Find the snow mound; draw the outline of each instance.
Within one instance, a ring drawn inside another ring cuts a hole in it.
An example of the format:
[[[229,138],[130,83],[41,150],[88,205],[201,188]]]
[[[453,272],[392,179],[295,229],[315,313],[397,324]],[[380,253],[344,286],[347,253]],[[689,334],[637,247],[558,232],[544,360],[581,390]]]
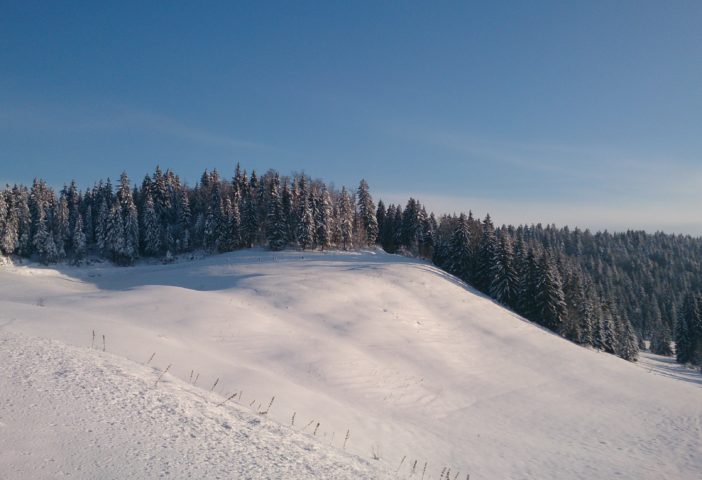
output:
[[[639,365],[577,346],[527,321],[427,263],[378,252],[345,253],[248,250],[166,265],[142,264],[132,268],[118,268],[103,264],[80,268],[67,267],[49,268],[10,266],[0,268],[0,329],[85,347],[94,342],[101,349],[104,334],[107,351],[143,364],[155,353],[152,364],[187,383],[193,373],[199,387],[222,398],[243,390],[242,406],[255,410],[277,397],[268,418],[286,426],[296,414],[295,430],[310,434],[317,427],[316,438],[341,452],[346,432],[351,431],[344,450],[398,475],[419,478],[426,462],[426,478],[438,478],[444,468],[471,480],[509,478],[532,479],[698,479],[702,470],[702,386],[698,373],[682,374],[671,365],[647,356]],[[151,443],[143,451],[156,456],[168,449]],[[19,378],[31,372],[31,364],[9,372]],[[325,472],[309,472],[308,477],[328,477]],[[364,465],[350,463],[364,475]],[[15,352],[10,343],[1,348]]]
[[[33,479],[66,476],[89,479],[168,478],[216,479],[221,478],[346,478],[350,479],[383,477],[381,471],[366,461],[331,448],[309,437],[230,404],[218,405],[221,399],[166,374],[156,385],[160,371],[111,355],[84,348],[70,347],[55,341],[41,340],[0,331],[0,478]]]

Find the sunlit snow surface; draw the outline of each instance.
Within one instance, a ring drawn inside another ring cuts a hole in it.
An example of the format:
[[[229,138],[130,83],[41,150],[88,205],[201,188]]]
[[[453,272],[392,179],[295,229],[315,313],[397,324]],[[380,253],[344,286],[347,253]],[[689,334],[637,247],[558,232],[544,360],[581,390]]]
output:
[[[252,250],[162,265],[149,263],[123,269],[103,264],[78,268],[0,267],[0,478],[52,478],[62,474],[80,478],[341,478],[384,477],[419,478],[427,461],[426,478],[437,478],[445,466],[462,479],[547,478],[699,479],[702,474],[702,377],[657,357],[646,355],[638,365],[574,345],[526,321],[427,263],[376,252],[354,253],[269,252]],[[237,391],[243,397],[217,408],[216,404]],[[267,417],[255,414],[276,398]],[[159,372],[170,364],[169,373],[154,387]],[[347,429],[350,433],[344,453],[341,449]],[[107,354],[101,353],[104,334]]]

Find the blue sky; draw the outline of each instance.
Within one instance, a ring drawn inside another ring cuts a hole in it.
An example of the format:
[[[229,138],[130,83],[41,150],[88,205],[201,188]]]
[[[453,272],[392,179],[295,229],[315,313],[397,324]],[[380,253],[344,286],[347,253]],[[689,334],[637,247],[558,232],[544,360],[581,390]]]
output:
[[[0,2],[0,182],[29,182],[37,175],[58,186],[74,178],[84,187],[107,175],[115,179],[124,168],[138,181],[157,164],[173,169],[192,184],[206,167],[230,176],[237,161],[250,170],[303,171],[336,184],[356,185],[361,176],[367,179],[376,197],[398,202],[413,194],[437,212],[473,209],[480,216],[489,211],[498,223],[544,222],[613,230],[640,228],[702,234],[702,2],[593,1],[583,2],[133,2]]]

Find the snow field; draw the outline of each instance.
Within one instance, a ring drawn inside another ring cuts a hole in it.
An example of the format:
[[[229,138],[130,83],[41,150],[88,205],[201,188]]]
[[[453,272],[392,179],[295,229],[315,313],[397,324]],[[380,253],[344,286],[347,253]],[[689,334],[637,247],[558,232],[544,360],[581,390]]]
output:
[[[219,396],[201,390],[166,374],[155,386],[159,371],[109,354],[0,331],[0,386],[3,392],[0,414],[0,471],[2,478],[31,479],[60,477],[113,479],[136,478],[350,478],[385,478],[383,471],[365,460],[329,447],[314,439],[247,411],[234,404],[219,405]]]
[[[351,430],[346,450],[383,470],[410,476],[414,459],[420,468],[428,461],[427,478],[437,478],[443,468],[472,478],[590,479],[595,478],[698,478],[702,468],[701,389],[694,376],[686,381],[601,353],[578,347],[524,320],[441,271],[425,263],[377,252],[352,253],[268,252],[253,249],[168,265],[142,265],[120,269],[105,264],[79,268],[4,267],[0,272],[0,332],[56,339],[71,345],[90,346],[92,330],[106,337],[108,351],[144,364],[154,352],[152,363],[162,369],[172,366],[165,378],[177,377],[187,385],[191,370],[205,394],[219,377],[215,391],[221,399],[243,390],[242,406],[265,409],[272,396],[277,397],[268,416],[286,426],[295,412],[295,428],[310,433],[318,422],[317,440],[340,450],[346,430]]]

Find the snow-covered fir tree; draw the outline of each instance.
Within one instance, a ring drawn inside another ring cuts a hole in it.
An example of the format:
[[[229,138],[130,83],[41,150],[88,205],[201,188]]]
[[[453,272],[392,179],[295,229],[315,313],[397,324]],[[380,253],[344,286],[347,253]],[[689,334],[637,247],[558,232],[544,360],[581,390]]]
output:
[[[79,264],[86,258],[87,248],[86,237],[84,232],[82,216],[77,214],[74,224],[71,240],[72,262],[75,264]]]
[[[117,202],[123,228],[123,237],[120,256],[122,264],[131,264],[138,257],[139,251],[139,222],[137,209],[135,205],[126,172],[123,172],[120,178],[120,185],[117,192]]]
[[[65,193],[62,193],[56,206],[54,217],[54,225],[53,229],[55,242],[59,257],[65,256],[65,251],[69,248],[70,236],[70,227],[68,202]]]
[[[116,203],[111,208],[107,221],[105,240],[105,249],[108,256],[112,261],[119,265],[130,264],[130,259],[125,250],[125,235],[120,206]]]
[[[670,329],[666,323],[661,320],[659,323],[653,326],[653,330],[650,342],[650,351],[655,354],[667,356],[673,356],[673,351],[671,347],[672,337]]]
[[[465,214],[461,213],[455,223],[449,246],[448,257],[448,265],[449,271],[465,281],[470,281],[472,277],[473,256],[469,225]]]
[[[476,263],[475,268],[474,283],[477,288],[484,292],[488,291],[493,282],[493,263],[496,255],[497,247],[497,241],[492,221],[489,214],[485,218],[482,225],[482,233],[478,250],[475,259]]]
[[[329,248],[332,243],[334,227],[333,209],[332,200],[326,185],[322,185],[316,200],[317,205],[315,218],[317,246],[323,250]]]
[[[514,267],[513,258],[513,250],[511,242],[508,236],[502,235],[499,241],[492,264],[491,279],[491,284],[489,288],[489,295],[502,304],[509,306],[515,306],[518,292],[518,278]]]
[[[11,255],[15,249],[15,237],[17,233],[17,227],[10,222],[10,214],[6,198],[5,192],[0,192],[0,236],[0,254]]]
[[[538,314],[535,320],[550,329],[557,331],[561,328],[566,316],[566,305],[560,275],[554,264],[552,258],[547,254],[543,254],[539,260],[538,269],[538,282],[536,288],[536,294],[535,301]]]
[[[301,192],[300,205],[298,211],[297,240],[299,246],[304,250],[314,245],[315,239],[315,224],[311,201],[309,197],[310,195],[308,191]]]
[[[153,201],[150,192],[147,192],[145,197],[143,210],[142,225],[142,241],[144,253],[151,256],[156,255],[161,251],[161,239],[160,226]]]
[[[288,228],[286,214],[284,210],[280,190],[280,177],[276,175],[270,185],[270,193],[268,205],[267,225],[266,232],[268,245],[270,249],[275,251],[282,250],[287,245],[288,239]]]
[[[347,250],[353,248],[353,205],[351,197],[345,187],[343,187],[338,198],[337,216],[338,220],[337,226],[338,234],[338,244],[343,250]]]
[[[679,363],[687,363],[702,364],[702,313],[700,297],[692,293],[688,293],[685,297],[682,309],[679,314],[675,332],[676,358]]]
[[[376,216],[376,208],[371,195],[369,191],[369,187],[365,179],[362,179],[357,190],[356,198],[358,203],[358,213],[360,228],[360,234],[361,240],[365,246],[372,246],[376,243],[378,235],[378,222]]]

